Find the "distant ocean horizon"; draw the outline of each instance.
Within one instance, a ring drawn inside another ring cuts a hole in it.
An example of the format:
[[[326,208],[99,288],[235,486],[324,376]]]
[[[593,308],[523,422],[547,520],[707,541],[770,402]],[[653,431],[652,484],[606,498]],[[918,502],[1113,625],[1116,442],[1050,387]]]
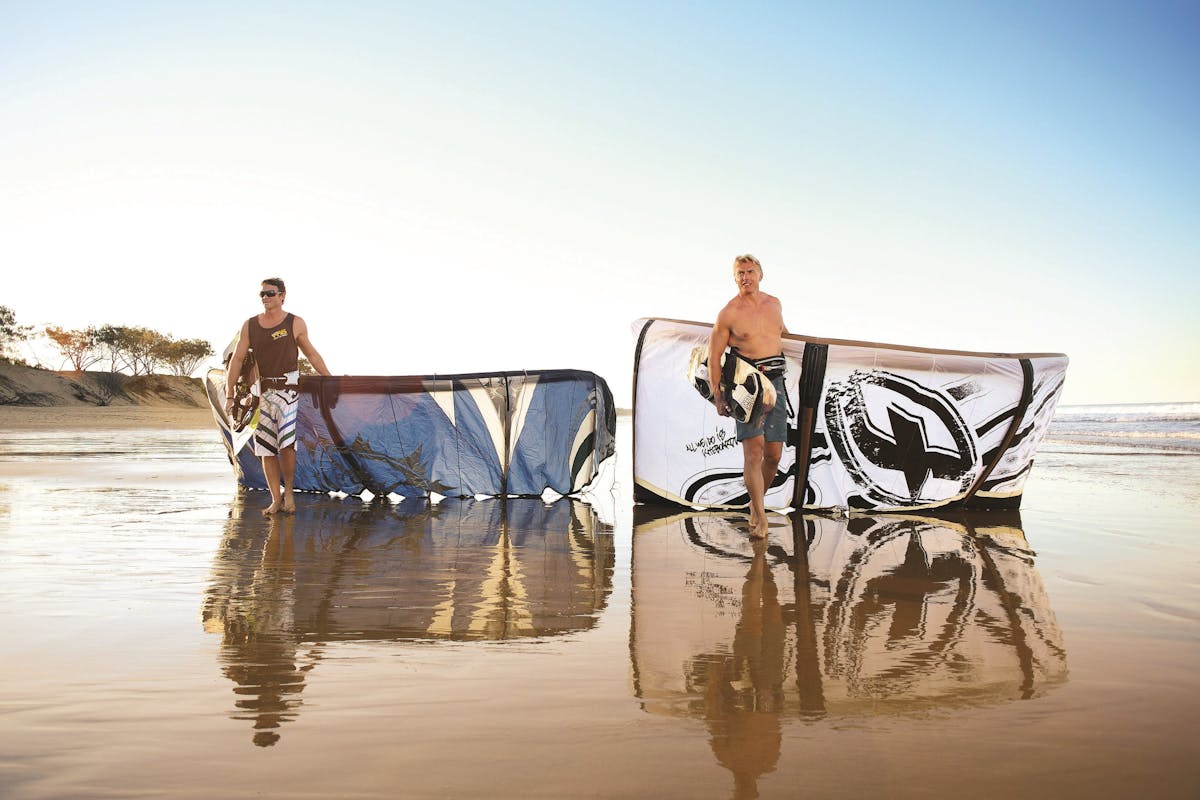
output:
[[[1056,410],[1054,418],[1040,449],[1046,452],[1072,452],[1095,453],[1107,451],[1116,454],[1187,454],[1200,455],[1200,401],[1192,402],[1139,403],[1061,405]],[[632,409],[623,407],[617,411],[619,416],[632,416]]]
[[[1200,454],[1200,402],[1171,402],[1167,403],[1113,404],[1095,404],[1059,406],[1042,446],[1048,452],[1063,452],[1081,449],[1089,453],[1105,450],[1118,454],[1153,453]]]

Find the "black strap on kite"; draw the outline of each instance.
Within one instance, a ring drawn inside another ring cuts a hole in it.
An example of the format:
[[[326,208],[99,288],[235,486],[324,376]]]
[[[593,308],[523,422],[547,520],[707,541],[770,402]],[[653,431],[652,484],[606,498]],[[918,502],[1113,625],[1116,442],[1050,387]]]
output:
[[[330,436],[332,443],[343,458],[356,479],[377,498],[385,497],[395,487],[384,487],[373,479],[370,472],[361,462],[350,443],[346,439],[333,417],[332,411],[336,407],[343,379],[339,377],[323,376],[305,376],[302,382],[302,389],[309,392],[315,408],[320,412]]]
[[[811,458],[811,442],[816,423],[816,415],[823,389],[828,356],[828,345],[805,342],[799,381],[799,406],[797,418],[799,440],[796,446],[795,473],[792,507],[798,510],[803,509]]]
[[[971,501],[1006,453],[1024,418],[1026,412],[1032,401],[1033,387],[1033,370],[1031,361],[1023,357],[1020,361],[1023,377],[1023,383],[1021,397],[1014,411],[1008,430],[1000,444],[995,450],[996,454],[991,463],[986,465],[962,500],[960,505],[967,506]]]
[[[637,416],[636,412],[638,391],[639,369],[642,350],[647,335],[655,320],[650,318],[643,326],[638,336],[634,357],[634,362],[632,392],[632,418],[636,424]],[[649,502],[662,501],[659,496],[644,488],[635,481],[633,488],[634,500],[638,502]],[[638,442],[637,437],[638,426],[633,424],[631,461],[636,467]]]

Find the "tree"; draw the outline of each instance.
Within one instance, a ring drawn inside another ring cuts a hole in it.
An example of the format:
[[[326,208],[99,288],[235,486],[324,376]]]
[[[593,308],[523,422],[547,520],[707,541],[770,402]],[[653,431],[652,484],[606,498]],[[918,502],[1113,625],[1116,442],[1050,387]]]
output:
[[[0,306],[0,357],[7,356],[9,349],[14,343],[28,339],[32,332],[34,325],[19,325],[16,320],[16,314],[12,309],[6,306]]]
[[[104,353],[98,330],[94,326],[83,330],[67,330],[54,326],[46,326],[45,331],[47,337],[51,339],[73,366],[76,372],[82,372],[102,360]]]
[[[190,375],[203,359],[214,354],[211,346],[208,342],[198,339],[175,340],[170,336],[143,327],[107,325],[95,330],[96,341],[106,348],[113,372],[127,371],[134,376],[153,374],[162,366],[168,368],[172,374],[185,377]]]
[[[122,326],[117,326],[105,325],[97,329],[97,341],[106,348],[107,354],[110,360],[110,371],[114,373],[119,372],[118,362],[120,355],[118,342],[121,336]]]
[[[159,343],[157,351],[158,360],[169,368],[174,375],[184,377],[190,376],[204,358],[215,355],[209,342],[199,339],[189,339],[175,340],[170,337],[164,337]]]
[[[105,325],[97,331],[98,340],[107,347],[113,373],[127,368],[132,376],[152,374],[160,361],[162,342],[165,338],[162,334],[143,327]]]

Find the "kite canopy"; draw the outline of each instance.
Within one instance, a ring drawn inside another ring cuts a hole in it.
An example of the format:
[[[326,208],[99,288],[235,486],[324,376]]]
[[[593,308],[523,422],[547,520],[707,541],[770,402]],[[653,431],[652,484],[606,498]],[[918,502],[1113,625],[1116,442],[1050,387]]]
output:
[[[594,479],[601,463],[615,450],[615,407],[607,383],[594,373],[574,370],[405,377],[301,376],[297,426],[295,488],[302,491],[386,494],[417,496],[539,495],[548,489],[566,496],[580,491]],[[240,484],[250,488],[267,488],[261,466],[250,445],[254,424],[235,434],[222,407],[226,373],[214,368],[205,378],[210,402]]]
[[[1068,359],[1062,354],[975,353],[786,335],[782,344],[787,363],[788,435],[779,469],[765,496],[770,508],[902,510],[952,506],[975,508],[1018,508],[1035,451],[1048,429],[1063,386]],[[742,458],[733,420],[721,416],[697,393],[686,375],[692,349],[708,340],[712,324],[652,318],[637,320],[634,374],[634,459],[635,499],[645,502],[666,501],[701,508],[741,507],[749,503],[742,477]]]

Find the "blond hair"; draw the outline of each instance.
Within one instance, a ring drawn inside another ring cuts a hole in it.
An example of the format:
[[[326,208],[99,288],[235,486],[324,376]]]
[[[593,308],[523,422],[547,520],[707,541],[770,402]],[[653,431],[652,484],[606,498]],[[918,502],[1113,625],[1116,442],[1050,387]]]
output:
[[[734,258],[734,265],[738,264],[751,263],[761,271],[762,267],[758,259],[754,255],[748,254],[739,255]]]

